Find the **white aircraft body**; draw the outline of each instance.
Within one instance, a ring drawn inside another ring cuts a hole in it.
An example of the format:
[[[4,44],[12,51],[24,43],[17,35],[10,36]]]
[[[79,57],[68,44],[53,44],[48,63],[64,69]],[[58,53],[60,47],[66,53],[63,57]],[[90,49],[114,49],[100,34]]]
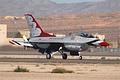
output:
[[[70,52],[70,55],[75,56],[79,56],[79,59],[82,60],[81,51],[84,51],[88,49],[90,45],[95,46],[108,46],[110,45],[106,42],[94,37],[94,36],[87,33],[82,33],[74,35],[70,35],[62,37],[57,37],[54,35],[52,35],[43,31],[42,29],[38,24],[34,18],[31,14],[25,14],[25,15],[28,25],[30,32],[30,38],[28,39],[24,36],[23,35],[24,41],[17,41],[13,40],[9,42],[16,45],[21,45],[25,47],[25,48],[30,47],[35,49],[39,49],[39,52],[43,54],[46,53],[46,57],[47,59],[51,59],[52,55],[56,52],[59,52],[62,56],[63,59],[67,59],[67,54],[63,52]]]

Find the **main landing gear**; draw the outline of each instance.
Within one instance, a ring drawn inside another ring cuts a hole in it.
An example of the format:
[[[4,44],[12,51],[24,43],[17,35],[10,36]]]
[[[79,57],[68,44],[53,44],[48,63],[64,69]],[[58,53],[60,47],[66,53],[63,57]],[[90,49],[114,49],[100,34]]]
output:
[[[46,59],[51,59],[51,54],[49,53],[46,54]]]
[[[67,54],[66,53],[62,53],[62,57],[63,59],[67,59]]]
[[[81,52],[78,52],[79,56],[79,60],[82,60]]]
[[[47,53],[46,55],[46,59],[51,59],[53,54],[56,54],[54,53]],[[62,56],[62,57],[64,60],[67,59],[67,54],[66,53],[62,53],[60,52]]]
[[[54,53],[55,54],[57,52],[53,52],[51,53],[47,53],[46,55],[46,59],[51,59]],[[67,58],[67,54],[60,51],[61,54],[63,59],[66,60]],[[79,56],[79,60],[82,60],[81,52],[78,52]]]
[[[82,60],[82,56],[79,56],[79,60]]]
[[[61,53],[62,57],[64,60],[67,59],[67,54],[65,52],[64,54],[61,47],[60,46],[59,52]]]

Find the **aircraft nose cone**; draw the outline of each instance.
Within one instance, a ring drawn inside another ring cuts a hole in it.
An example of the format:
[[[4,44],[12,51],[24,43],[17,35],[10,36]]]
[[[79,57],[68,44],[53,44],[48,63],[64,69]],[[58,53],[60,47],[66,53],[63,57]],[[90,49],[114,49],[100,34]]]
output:
[[[98,43],[102,46],[109,46],[110,44],[106,42],[105,42]]]

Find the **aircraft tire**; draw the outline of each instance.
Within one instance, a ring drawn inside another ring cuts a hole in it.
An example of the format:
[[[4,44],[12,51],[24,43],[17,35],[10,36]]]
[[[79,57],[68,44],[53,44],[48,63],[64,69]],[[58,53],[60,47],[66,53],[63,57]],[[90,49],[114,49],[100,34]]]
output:
[[[51,54],[49,53],[50,54],[46,54],[46,58],[49,59],[51,59]]]
[[[63,59],[67,59],[67,54],[65,53],[63,53],[62,56]]]
[[[79,60],[82,60],[82,56],[79,56]]]

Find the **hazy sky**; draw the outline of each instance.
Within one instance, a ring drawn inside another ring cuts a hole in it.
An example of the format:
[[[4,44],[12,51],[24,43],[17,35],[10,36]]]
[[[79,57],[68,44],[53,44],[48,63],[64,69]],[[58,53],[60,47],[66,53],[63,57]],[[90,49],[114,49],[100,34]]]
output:
[[[53,1],[57,3],[73,3],[86,2],[93,2],[102,1],[106,1],[104,0],[50,0]]]

